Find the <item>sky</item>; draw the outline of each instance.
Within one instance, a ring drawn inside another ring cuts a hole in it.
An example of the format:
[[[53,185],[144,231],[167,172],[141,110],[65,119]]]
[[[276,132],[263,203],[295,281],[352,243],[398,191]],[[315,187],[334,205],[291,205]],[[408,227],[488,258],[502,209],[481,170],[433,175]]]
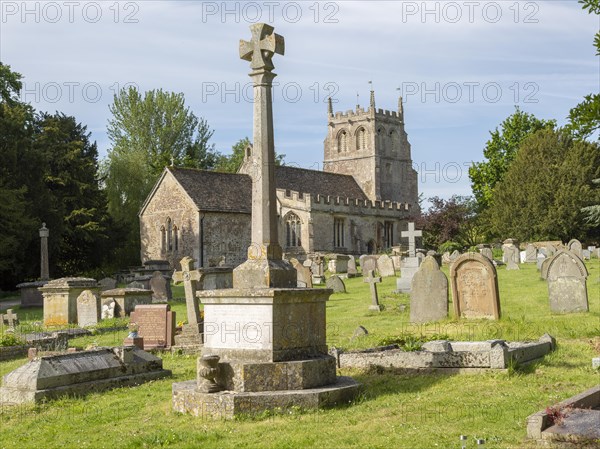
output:
[[[142,91],[158,89],[183,93],[192,112],[208,121],[217,150],[227,154],[239,139],[252,136],[252,103],[248,62],[239,59],[239,39],[250,40],[250,23],[269,22],[285,40],[285,55],[272,58],[277,76],[273,90],[276,151],[285,154],[286,164],[321,170],[324,138],[327,132],[327,97],[332,96],[335,111],[347,111],[359,105],[368,106],[370,89],[374,88],[377,108],[397,110],[399,94],[404,98],[405,127],[412,150],[413,165],[419,173],[419,191],[424,197],[472,194],[467,170],[473,161],[480,161],[490,132],[518,108],[544,119],[555,119],[564,126],[568,112],[588,94],[599,91],[600,63],[593,46],[593,37],[599,26],[598,16],[590,15],[575,1],[339,1],[335,2],[63,1],[1,1],[0,6],[0,60],[24,76],[21,98],[40,111],[62,111],[87,126],[98,146],[101,158],[106,156],[111,144],[106,133],[114,93],[130,84]]]

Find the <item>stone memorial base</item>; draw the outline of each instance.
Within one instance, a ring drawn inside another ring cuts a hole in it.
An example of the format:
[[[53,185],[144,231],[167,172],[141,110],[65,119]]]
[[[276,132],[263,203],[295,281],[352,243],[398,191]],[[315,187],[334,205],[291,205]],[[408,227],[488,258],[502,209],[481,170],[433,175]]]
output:
[[[411,293],[411,285],[412,279],[417,271],[418,271],[421,260],[417,257],[407,257],[402,260],[401,277],[397,279],[397,292],[402,293]]]
[[[142,350],[143,350],[144,346],[143,339],[142,337],[126,337],[123,343],[123,346],[134,346]]]
[[[208,268],[203,268],[200,270],[203,274],[200,289],[205,290],[225,289],[233,287],[233,269],[229,267],[210,267]]]
[[[44,301],[43,307],[44,317],[44,325],[51,326],[56,325],[77,324],[77,299],[84,290],[90,290],[95,294],[99,291],[96,279],[86,278],[62,278],[50,281],[44,286],[39,288],[43,295]]]
[[[49,281],[38,281],[34,282],[28,282],[19,284],[16,286],[20,291],[21,302],[20,306],[21,308],[30,307],[43,307],[43,295],[38,289],[46,285]]]
[[[182,328],[182,333],[174,336],[175,345],[171,347],[171,352],[192,355],[201,353],[203,346],[203,324],[196,325],[184,324]]]
[[[249,392],[242,393],[231,391],[226,391],[215,393],[202,393],[197,390],[197,384],[195,380],[177,383],[173,384],[173,409],[178,412],[201,417],[208,417],[218,419],[230,419],[242,414],[256,414],[268,410],[282,409],[299,407],[303,409],[313,409],[351,402],[359,392],[360,385],[350,377],[339,376],[334,384],[310,389]]]

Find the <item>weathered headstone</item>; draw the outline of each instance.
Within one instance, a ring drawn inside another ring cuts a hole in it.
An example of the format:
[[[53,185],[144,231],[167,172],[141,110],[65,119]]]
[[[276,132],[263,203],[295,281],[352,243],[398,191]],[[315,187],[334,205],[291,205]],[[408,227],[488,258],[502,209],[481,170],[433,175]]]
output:
[[[503,253],[503,257],[506,261],[506,270],[519,270],[520,255],[518,249],[515,245],[507,245],[503,247],[504,252]]]
[[[378,297],[377,287],[376,284],[381,282],[381,277],[374,277],[374,270],[369,270],[366,276],[362,281],[370,284],[371,300],[371,305],[369,306],[369,310],[381,311],[383,307],[379,304]]]
[[[442,264],[451,264],[452,262],[452,260],[450,258],[450,253],[451,252],[447,251],[442,254]]]
[[[585,260],[590,260],[591,258],[591,254],[590,250],[586,249],[583,249],[582,252],[582,259]]]
[[[152,291],[150,290],[133,288],[115,288],[117,289],[106,290],[101,293],[101,304],[104,305],[114,301],[115,303],[114,316],[122,317],[129,316],[134,309],[136,305],[148,304],[152,304]]]
[[[460,255],[460,252],[458,250],[454,250],[449,256],[450,263],[454,262]]]
[[[323,284],[325,281],[324,271],[325,272],[324,266],[323,257],[319,255],[315,255],[312,259],[308,259],[305,263],[309,263],[307,262],[310,261],[310,265],[309,265],[312,277],[312,284]]]
[[[568,250],[572,252],[576,255],[581,259],[583,258],[583,254],[582,253],[583,249],[582,245],[580,241],[576,239],[573,239],[569,241],[567,246]]]
[[[493,256],[492,249],[489,247],[483,247],[480,249],[480,253],[485,257],[491,261],[493,261]]]
[[[416,257],[416,237],[422,237],[422,230],[416,230],[413,221],[408,224],[408,231],[401,231],[401,238],[408,238],[409,246],[408,244],[409,250],[409,257]]]
[[[13,309],[7,309],[6,314],[2,314],[2,321],[4,325],[5,325],[10,329],[14,331],[16,327],[19,323],[19,320],[17,314],[13,313]]]
[[[400,271],[401,277],[397,279],[396,283],[397,287],[397,291],[401,293],[409,293],[411,290],[411,285],[412,279],[414,275],[417,271],[421,262],[420,258],[416,257],[405,257],[402,263],[402,267]]]
[[[410,314],[410,322],[422,323],[441,320],[448,317],[448,280],[433,257],[427,256],[413,277],[411,287]]]
[[[550,307],[553,312],[564,313],[585,312],[589,311],[586,281],[588,274],[586,267],[582,260],[571,251],[559,250],[550,261],[548,266],[547,277]]]
[[[346,291],[345,285],[343,281],[340,277],[336,275],[332,275],[331,277],[327,279],[326,283],[326,287],[333,290],[334,293],[345,293]]]
[[[371,270],[376,271],[377,269],[377,257],[373,255],[361,255],[359,259],[359,261],[363,275],[367,273]]]
[[[138,305],[131,314],[130,323],[135,323],[138,327],[138,335],[144,339],[144,349],[160,348],[167,349],[171,347],[174,343],[174,338],[176,323],[176,316],[175,312],[171,311],[169,304],[153,304],[151,305]]]
[[[550,262],[552,258],[553,257],[547,257],[542,263],[540,269],[540,275],[541,279],[546,280],[547,280],[547,275]]]
[[[433,250],[429,250],[426,255],[426,256],[430,256],[434,258],[440,267],[442,264],[442,255]],[[399,268],[395,266],[397,265],[394,266],[397,268]]]
[[[150,287],[153,292],[153,302],[165,302],[171,300],[172,296],[170,284],[169,280],[159,271],[154,271],[150,280]]]
[[[450,276],[455,314],[456,318],[478,318],[499,319],[501,314],[496,270],[493,264],[485,257],[477,253],[466,253],[456,259],[450,268]]]
[[[383,277],[395,276],[396,274],[394,265],[392,259],[388,255],[384,254],[377,259],[377,267],[380,275]]]
[[[368,330],[363,326],[361,325],[359,325],[355,330],[351,338],[351,340],[354,340],[361,337],[365,336],[369,334]]]
[[[44,325],[54,325],[77,324],[77,297],[85,290],[98,291],[97,282],[95,279],[87,278],[62,278],[50,281],[43,287],[39,289],[42,293],[44,297]]]
[[[503,262],[508,264],[508,256],[510,255],[514,263],[518,265],[520,262],[520,254],[518,246],[518,241],[514,239],[509,238],[504,241],[502,246],[503,256]]]
[[[328,269],[332,274],[345,273],[347,272],[348,260],[350,258],[348,255],[340,254],[334,254],[330,256],[328,264]]]
[[[77,297],[77,312],[78,326],[83,328],[89,326],[96,325],[100,318],[100,300],[97,294],[89,290],[85,290]]]
[[[357,276],[358,274],[356,263],[354,256],[350,256],[350,260],[349,258],[348,263],[347,272],[348,278],[352,278]]]
[[[535,246],[531,243],[527,245],[525,252],[525,263],[536,263],[537,261],[537,250]]]
[[[117,304],[115,300],[111,298],[112,299],[107,299],[102,302],[101,311],[101,316],[102,320],[115,318],[116,314],[116,312]]]
[[[108,278],[104,278],[99,281],[98,282],[98,287],[100,288],[101,292],[104,291],[108,290],[115,289],[117,285],[117,281],[115,279],[106,277]]]
[[[543,263],[545,259],[546,261],[546,257],[544,254],[540,253],[537,256],[536,261],[537,259],[537,270],[540,271]]]
[[[146,289],[145,285],[142,283],[138,281],[133,281],[128,284],[127,285],[128,288],[139,289]]]
[[[547,243],[546,246],[546,255],[547,257],[551,257],[557,252],[557,248],[551,243]]]

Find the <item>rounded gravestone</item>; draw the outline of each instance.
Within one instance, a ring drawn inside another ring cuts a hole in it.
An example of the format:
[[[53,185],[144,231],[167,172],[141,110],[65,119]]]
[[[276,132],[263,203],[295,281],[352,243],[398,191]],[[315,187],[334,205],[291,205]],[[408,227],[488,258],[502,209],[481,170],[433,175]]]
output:
[[[440,269],[438,263],[433,256],[427,256],[411,280],[410,321],[416,323],[421,323],[441,320],[448,316],[448,280],[445,275]]]
[[[588,274],[586,267],[582,260],[570,251],[559,250],[549,262],[547,272],[547,277],[550,307],[553,312],[563,313],[586,312],[589,310],[586,281]]]

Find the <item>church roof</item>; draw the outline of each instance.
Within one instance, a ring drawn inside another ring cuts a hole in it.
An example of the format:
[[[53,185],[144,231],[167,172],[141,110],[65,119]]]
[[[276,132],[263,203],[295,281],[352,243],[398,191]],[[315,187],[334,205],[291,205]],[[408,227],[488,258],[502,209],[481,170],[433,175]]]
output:
[[[251,213],[251,180],[249,176],[244,174],[234,174],[186,168],[176,168],[170,167],[168,169],[200,210],[213,211]],[[326,196],[367,200],[367,197],[352,176],[286,166],[278,166],[275,171],[276,187],[280,189],[299,192],[315,196],[318,194]]]

